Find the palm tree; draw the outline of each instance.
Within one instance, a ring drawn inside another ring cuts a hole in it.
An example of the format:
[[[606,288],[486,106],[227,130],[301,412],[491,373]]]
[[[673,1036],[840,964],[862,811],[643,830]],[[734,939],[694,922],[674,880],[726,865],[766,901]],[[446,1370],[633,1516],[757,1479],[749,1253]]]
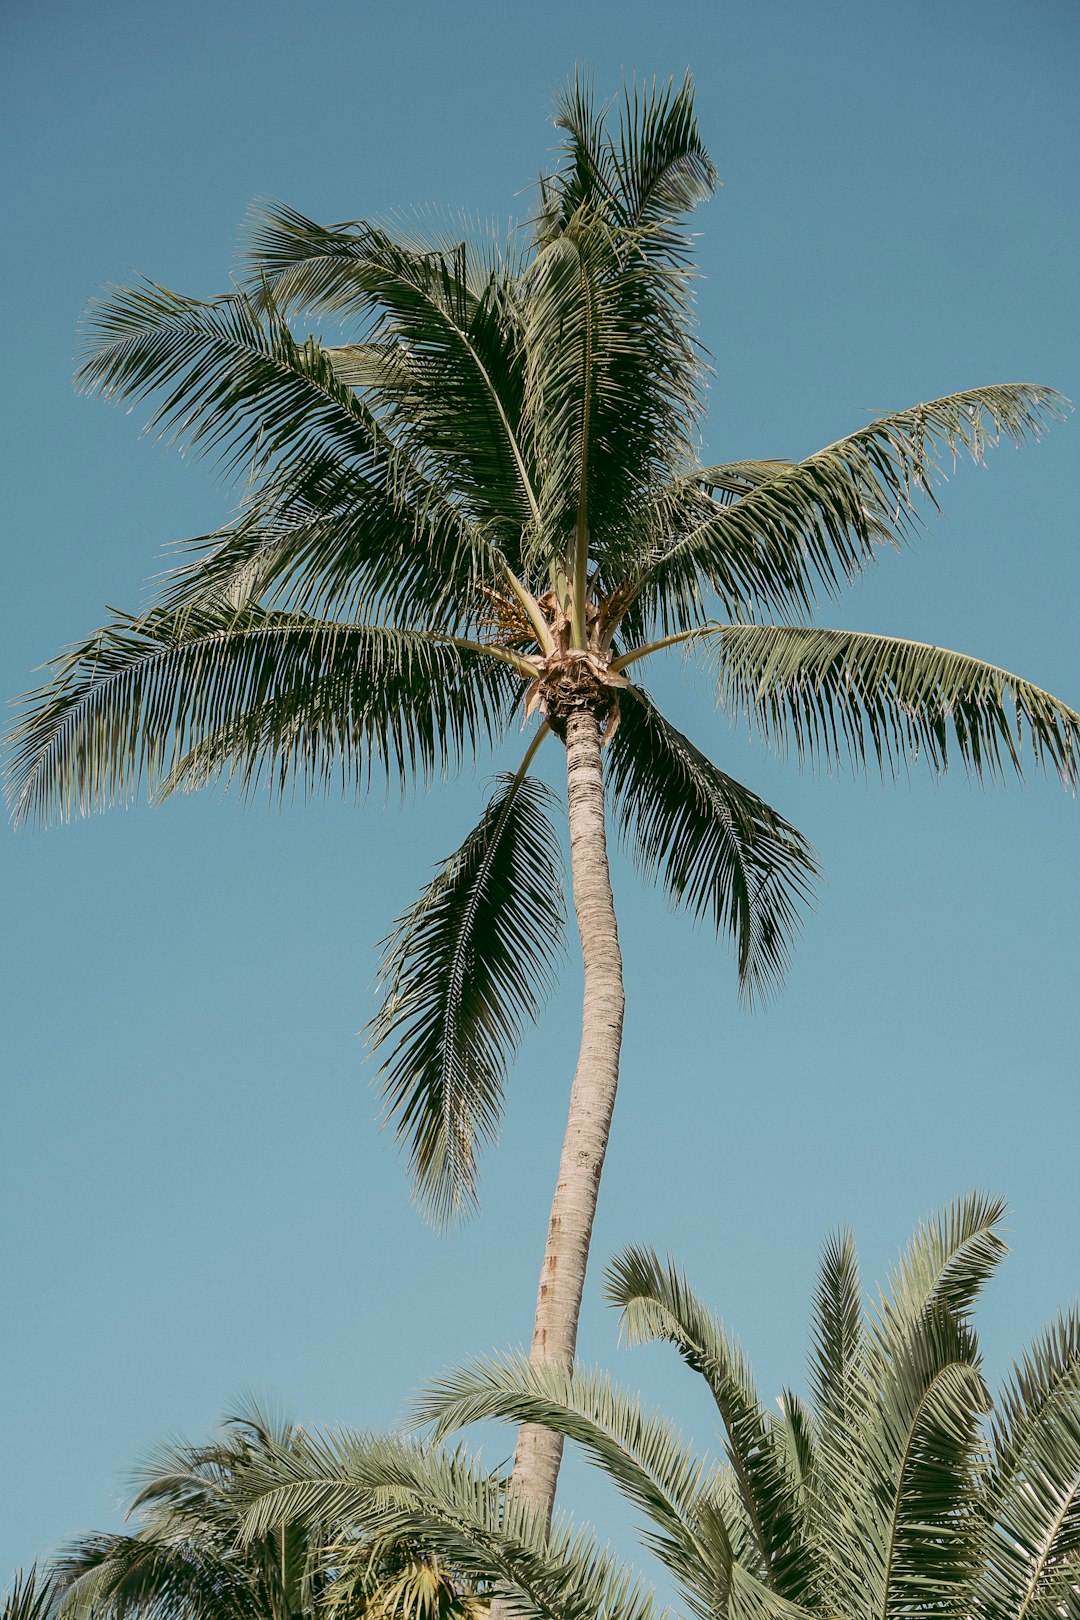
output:
[[[206,1445],[168,1445],[153,1453],[138,1474],[139,1486],[128,1512],[143,1522],[132,1534],[105,1533],[81,1538],[58,1559],[55,1572],[64,1589],[62,1612],[71,1617],[108,1615],[113,1620],[296,1620],[313,1615],[324,1591],[311,1577],[311,1553],[326,1538],[297,1521],[279,1520],[262,1536],[237,1548],[241,1516],[237,1482],[263,1456],[293,1454],[303,1440],[300,1432],[253,1407],[226,1421],[224,1436]]]
[[[645,1543],[667,1569],[686,1612],[708,1620],[889,1620],[923,1614],[955,1620],[1075,1620],[1080,1613],[1080,1309],[1063,1314],[1024,1352],[996,1400],[987,1386],[971,1311],[1003,1251],[1001,1202],[973,1194],[922,1226],[871,1310],[864,1308],[852,1236],[843,1231],[826,1244],[815,1298],[807,1402],[786,1389],[775,1408],[761,1403],[745,1356],[675,1267],[648,1250],[628,1249],[609,1268],[606,1288],[631,1343],[666,1340],[702,1378],[719,1414],[724,1460],[695,1455],[663,1417],[598,1373],[534,1365],[521,1356],[477,1363],[452,1375],[424,1398],[418,1412],[442,1433],[485,1417],[540,1423],[577,1442],[643,1518]],[[244,1524],[251,1535],[275,1513],[356,1511],[377,1503],[372,1534],[419,1534],[502,1583],[514,1612],[535,1620],[577,1620],[602,1613],[612,1620],[651,1620],[657,1611],[649,1592],[587,1535],[558,1520],[548,1542],[542,1517],[465,1458],[399,1440],[377,1440],[328,1436],[299,1468],[273,1458],[259,1480]]]
[[[915,526],[939,460],[1037,436],[1062,408],[1052,390],[1027,383],[972,389],[884,418],[796,464],[774,459],[702,467],[695,451],[706,371],[692,326],[690,245],[681,220],[716,184],[686,84],[627,91],[617,115],[598,110],[580,82],[558,104],[563,151],[525,230],[467,241],[453,228],[410,236],[367,222],[324,228],[279,205],[256,214],[243,286],[207,304],[144,282],[92,307],[80,382],[109,396],[158,399],[151,424],[182,445],[216,453],[247,482],[241,516],[202,542],[142,616],[120,618],[60,658],[16,729],[10,783],[17,817],[64,818],[130,795],[144,779],[158,796],[223,780],[253,791],[423,784],[530,722],[532,739],[469,835],[384,941],[382,1004],[371,1025],[388,1115],[409,1148],[419,1201],[443,1225],[475,1202],[478,1148],[498,1129],[508,1060],[551,985],[563,920],[555,798],[531,770],[545,744],[565,753],[572,891],[585,967],[581,1045],[541,1274],[532,1355],[569,1367],[618,1076],[625,993],[607,857],[608,805],[644,875],[734,943],[742,993],[759,998],[776,984],[817,868],[807,842],[781,815],[715,765],[663,717],[636,676],[641,662],[675,644],[697,652],[715,673],[720,707],[801,756],[899,768],[916,757],[940,771],[955,758],[978,777],[1020,768],[1022,747],[1074,786],[1080,771],[1080,715],[1038,688],[975,658],[898,639],[794,623]],[[518,1446],[517,1484],[550,1510],[560,1458],[557,1436],[526,1429]],[[289,320],[304,311],[352,324],[349,344],[296,338]]]
[[[59,1559],[51,1575],[60,1594],[59,1620],[312,1620],[316,1614],[340,1616],[340,1620],[482,1620],[487,1603],[457,1585],[451,1572],[414,1542],[381,1540],[377,1548],[353,1524],[346,1535],[326,1523],[314,1525],[289,1516],[278,1519],[257,1537],[241,1541],[244,1480],[272,1458],[302,1457],[306,1446],[303,1432],[252,1407],[226,1421],[224,1437],[204,1446],[171,1445],[156,1452],[140,1472],[140,1486],[128,1511],[142,1522],[135,1534],[101,1534],[82,1538]]]

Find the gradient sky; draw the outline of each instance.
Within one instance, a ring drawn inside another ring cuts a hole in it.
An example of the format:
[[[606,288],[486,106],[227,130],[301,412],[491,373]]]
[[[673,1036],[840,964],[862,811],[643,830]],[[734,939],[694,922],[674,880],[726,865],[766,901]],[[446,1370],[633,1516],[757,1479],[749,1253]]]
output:
[[[13,699],[43,660],[102,621],[106,604],[136,608],[167,543],[217,526],[233,500],[211,471],[139,436],[142,417],[72,393],[74,329],[88,295],[137,272],[204,297],[227,288],[244,209],[267,193],[327,222],[435,203],[519,218],[553,146],[552,96],[578,62],[608,91],[627,74],[695,74],[702,125],[725,186],[699,217],[701,336],[715,358],[706,458],[806,454],[890,409],[980,383],[1034,379],[1080,398],[1077,314],[1080,16],[1071,0],[685,0],[520,4],[497,0],[150,0],[7,0],[0,15],[5,306],[3,684]],[[557,998],[514,1071],[502,1144],[485,1162],[482,1216],[448,1241],[420,1223],[361,1061],[377,940],[477,818],[483,782],[461,779],[411,807],[297,802],[279,810],[206,796],[3,837],[3,1342],[0,1576],[79,1531],[117,1525],[129,1466],[163,1436],[201,1437],[245,1390],[276,1401],[305,1423],[393,1424],[425,1378],[470,1355],[527,1339],[575,1047],[580,977],[571,954]],[[674,661],[651,680],[676,723],[791,818],[815,843],[829,878],[798,946],[784,994],[762,1014],[738,1008],[731,957],[615,862],[629,1001],[622,1089],[601,1200],[580,1348],[658,1400],[706,1445],[711,1421],[688,1375],[660,1352],[625,1354],[598,1296],[603,1261],[629,1240],[671,1249],[746,1344],[767,1395],[800,1380],[813,1267],[827,1230],[851,1223],[875,1278],[922,1215],[974,1185],[1009,1197],[1013,1251],[982,1313],[994,1373],[1079,1287],[1077,1001],[1080,806],[1053,781],[981,791],[962,780],[811,778],[747,745],[712,708],[707,680]],[[920,543],[881,566],[820,619],[938,642],[994,660],[1080,704],[1079,426],[1073,417],[1040,445],[957,468]],[[633,1553],[632,1529],[592,1476],[569,1464],[562,1497]],[[511,1443],[496,1433],[484,1452],[494,1463]]]

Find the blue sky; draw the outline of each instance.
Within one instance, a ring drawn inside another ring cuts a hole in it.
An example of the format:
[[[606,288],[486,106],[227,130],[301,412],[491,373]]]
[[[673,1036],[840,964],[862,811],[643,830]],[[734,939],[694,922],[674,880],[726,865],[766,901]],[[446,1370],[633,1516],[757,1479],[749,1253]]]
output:
[[[106,603],[136,608],[167,544],[218,525],[233,499],[210,471],[139,436],[142,418],[72,393],[74,327],[94,289],[142,273],[197,296],[226,288],[246,207],[268,193],[328,222],[436,203],[519,217],[553,145],[551,98],[577,62],[613,91],[625,73],[695,75],[702,126],[725,186],[699,217],[701,336],[715,358],[706,455],[804,455],[883,412],[977,383],[1035,379],[1080,397],[1077,326],[1080,16],[1070,1],[734,0],[511,5],[490,0],[189,0],[185,6],[8,0],[0,20],[5,302],[3,692],[16,697],[40,662],[102,621]],[[305,1423],[392,1424],[423,1380],[466,1356],[527,1339],[575,1044],[579,978],[575,963],[513,1074],[503,1141],[485,1164],[482,1216],[447,1242],[420,1223],[361,1061],[377,940],[476,819],[483,782],[460,780],[411,807],[297,801],[281,810],[203,796],[0,840],[3,875],[3,1348],[0,1576],[78,1531],[117,1524],[127,1468],[161,1436],[201,1437],[244,1390],[275,1399]],[[683,1372],[659,1354],[625,1354],[598,1296],[602,1262],[629,1240],[671,1248],[748,1347],[766,1393],[799,1379],[813,1268],[826,1231],[850,1222],[875,1277],[922,1215],[972,1185],[1009,1197],[1013,1252],[983,1311],[993,1371],[1078,1289],[1078,805],[1052,781],[981,792],[964,781],[813,779],[747,745],[712,708],[707,680],[674,660],[652,681],[673,719],[810,836],[829,875],[780,999],[763,1014],[739,1009],[729,954],[640,885],[628,861],[614,867],[630,1003],[620,1104],[602,1196],[580,1348],[647,1390],[706,1444],[710,1420]],[[821,620],[908,635],[991,658],[1080,704],[1076,418],[1037,446],[957,469],[921,542],[864,580]],[[581,1467],[568,1466],[563,1497],[632,1549],[630,1527]]]

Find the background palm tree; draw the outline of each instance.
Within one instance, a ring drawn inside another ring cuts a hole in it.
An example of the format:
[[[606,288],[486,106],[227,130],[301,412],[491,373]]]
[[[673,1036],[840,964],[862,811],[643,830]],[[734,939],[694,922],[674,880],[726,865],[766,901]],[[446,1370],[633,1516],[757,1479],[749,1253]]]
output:
[[[643,1518],[645,1543],[667,1569],[688,1612],[703,1617],[859,1616],[869,1620],[924,1614],[983,1620],[1068,1620],[1080,1613],[1080,1312],[1066,1311],[1023,1353],[996,1399],[988,1389],[971,1314],[978,1295],[1004,1252],[1001,1202],[973,1194],[922,1226],[870,1310],[864,1307],[853,1240],[843,1231],[825,1246],[812,1321],[808,1402],[786,1389],[775,1406],[761,1403],[745,1356],[674,1265],[643,1249],[628,1249],[608,1268],[607,1289],[630,1343],[667,1340],[704,1379],[719,1416],[724,1460],[693,1454],[665,1419],[599,1373],[539,1367],[521,1357],[475,1363],[433,1388],[418,1409],[442,1433],[485,1417],[544,1424],[579,1443]],[[336,1436],[320,1441],[317,1461],[270,1460],[245,1522],[253,1535],[277,1512],[330,1513],[375,1502],[382,1534],[411,1530],[512,1586],[514,1611],[553,1620],[597,1614],[643,1620],[657,1612],[649,1592],[581,1532],[558,1520],[549,1545],[541,1517],[460,1455],[430,1454],[407,1443]]]
[[[621,959],[607,863],[606,797],[643,873],[734,941],[744,993],[759,997],[777,982],[816,864],[801,834],[666,721],[636,678],[638,662],[677,643],[696,651],[716,673],[720,705],[803,758],[874,760],[888,773],[917,757],[942,770],[953,755],[978,776],[1020,767],[1022,750],[1076,784],[1080,715],[1039,689],[979,660],[901,640],[792,623],[911,529],[939,459],[1037,435],[1062,407],[1053,391],[1027,383],[969,390],[883,419],[795,465],[771,458],[702,468],[695,452],[705,369],[692,332],[690,247],[681,219],[716,184],[686,84],[630,91],[611,117],[576,83],[558,106],[565,145],[526,231],[465,241],[455,227],[408,236],[365,222],[325,229],[281,206],[257,215],[243,290],[207,304],[143,283],[93,308],[81,381],[112,396],[159,395],[153,423],[182,444],[217,452],[247,483],[237,521],[201,543],[143,616],[121,618],[60,659],[16,731],[11,784],[18,816],[66,816],[130,794],[144,777],[158,796],[223,779],[273,790],[426,781],[527,721],[535,728],[518,770],[503,777],[479,824],[385,941],[383,1003],[371,1026],[389,1116],[409,1145],[419,1197],[441,1223],[474,1201],[478,1147],[498,1129],[507,1061],[550,984],[563,917],[554,797],[530,771],[537,751],[554,736],[565,750],[573,896],[585,968],[582,1040],[541,1276],[532,1355],[569,1367],[617,1082],[624,1002]],[[519,1488],[551,1510],[560,1455],[557,1435],[524,1430],[516,1463]],[[332,347],[295,337],[288,320],[305,310],[354,323],[353,342]]]
[[[299,1457],[306,1446],[303,1432],[252,1407],[225,1422],[225,1437],[202,1446],[174,1445],[159,1450],[139,1472],[140,1485],[128,1512],[141,1523],[132,1534],[109,1533],[81,1538],[58,1561],[51,1575],[61,1594],[60,1611],[66,1620],[263,1620],[310,1620],[318,1613],[340,1615],[342,1620],[480,1620],[487,1603],[456,1584],[452,1574],[414,1541],[380,1539],[377,1549],[354,1523],[345,1531],[329,1523],[281,1517],[256,1538],[241,1538],[245,1479],[272,1458]]]

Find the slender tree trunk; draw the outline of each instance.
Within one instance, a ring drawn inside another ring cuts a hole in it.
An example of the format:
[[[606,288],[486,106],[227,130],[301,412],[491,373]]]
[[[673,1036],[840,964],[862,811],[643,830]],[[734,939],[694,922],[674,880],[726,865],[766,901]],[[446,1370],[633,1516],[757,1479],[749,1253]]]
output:
[[[624,1010],[622,963],[608,866],[599,720],[589,708],[578,708],[570,713],[565,736],[567,767],[572,886],[584,962],[584,992],[581,1042],[541,1274],[531,1351],[531,1361],[569,1367],[573,1359],[596,1204],[617,1089]],[[523,1425],[519,1432],[511,1485],[551,1519],[562,1449],[562,1437],[534,1425]]]

